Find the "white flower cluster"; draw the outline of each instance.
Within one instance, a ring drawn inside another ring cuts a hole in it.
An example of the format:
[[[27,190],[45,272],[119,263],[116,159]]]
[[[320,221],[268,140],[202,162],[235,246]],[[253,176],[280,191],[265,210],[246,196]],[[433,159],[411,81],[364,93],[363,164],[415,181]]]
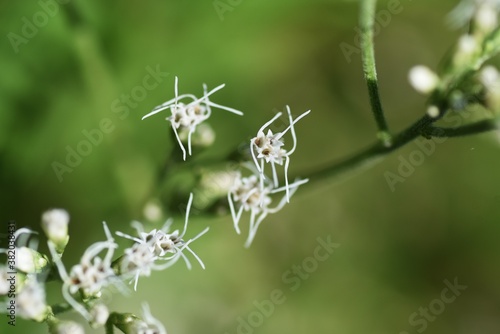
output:
[[[191,139],[193,134],[199,125],[210,117],[212,107],[222,109],[238,115],[244,115],[241,111],[214,103],[210,101],[209,96],[223,88],[225,84],[220,85],[210,91],[207,90],[207,85],[203,85],[204,94],[200,99],[192,94],[186,94],[178,95],[178,78],[175,76],[175,87],[174,98],[156,107],[149,113],[142,118],[143,120],[168,108],[172,114],[165,119],[170,122],[179,145],[183,153],[183,159],[186,160],[186,152],[178,131],[185,130],[188,132],[187,138],[188,144],[188,154],[192,155]]]
[[[254,174],[247,177],[243,177],[239,172],[228,195],[228,200],[233,221],[236,232],[240,234],[239,222],[243,212],[250,212],[249,234],[244,247],[248,248],[251,244],[256,234],[258,228],[267,215],[275,213],[282,209],[300,185],[306,183],[307,179],[294,182],[287,187],[275,188],[274,185],[266,180],[263,188],[261,187],[258,176]],[[271,207],[272,199],[271,195],[288,190],[289,188],[289,192],[285,194],[275,207]],[[235,207],[235,203],[239,206],[237,210]]]
[[[15,298],[15,314],[25,319],[35,320],[39,322],[43,321],[48,312],[48,307],[46,303],[45,289],[43,283],[38,281],[37,274],[49,263],[46,257],[30,247],[36,248],[36,243],[31,242],[28,248],[28,240],[21,240],[20,236],[25,235],[36,234],[37,233],[26,228],[21,228],[14,233],[13,238],[13,242],[16,246],[12,249],[0,249],[0,252],[6,253],[8,259],[15,258],[15,261],[8,260],[9,266],[0,266],[0,296],[7,296],[12,299]],[[10,313],[13,304],[2,305],[0,312],[5,312]],[[13,275],[14,268],[20,272]],[[14,261],[15,265],[11,265]]]
[[[56,250],[55,244],[49,240],[48,246],[53,258],[53,261],[57,266],[60,276],[63,281],[62,293],[68,303],[77,311],[85,317],[88,321],[92,320],[91,314],[72,296],[79,292],[86,298],[98,298],[101,294],[101,290],[113,282],[117,282],[115,274],[111,266],[114,251],[118,246],[115,242],[105,222],[102,222],[107,240],[103,242],[96,242],[87,248],[78,264],[73,266],[68,274]],[[107,251],[103,259],[99,255],[102,251]]]
[[[454,26],[459,27],[469,24],[467,31],[458,38],[455,49],[449,60],[449,65],[445,72],[438,75],[426,66],[418,65],[410,69],[408,77],[411,86],[418,92],[425,95],[430,95],[434,92],[443,89],[453,81],[453,76],[462,74],[470,69],[480,59],[487,48],[487,42],[492,34],[499,29],[500,0],[462,0],[450,13],[449,18]],[[498,109],[500,101],[500,96],[498,72],[493,66],[485,66],[479,74],[479,82],[484,88],[484,105],[489,109]],[[453,108],[459,109],[464,107],[471,98],[480,103],[478,96],[467,96],[466,92],[461,90],[462,87],[455,87],[455,94],[450,102]],[[427,115],[432,118],[438,118],[444,111],[431,104],[427,109]]]
[[[184,251],[191,253],[204,269],[204,264],[190,247],[191,243],[207,232],[208,227],[195,237],[186,241],[183,239],[187,229],[189,214],[193,199],[193,195],[191,193],[187,207],[183,232],[178,230],[168,233],[173,220],[168,220],[162,229],[156,229],[146,232],[142,224],[134,221],[132,225],[137,231],[137,238],[117,231],[116,235],[135,241],[132,246],[124,250],[124,254],[113,262],[113,256],[118,246],[105,222],[103,224],[106,240],[94,243],[86,249],[79,263],[73,266],[68,274],[61,260],[62,254],[57,251],[56,245],[52,240],[48,240],[48,246],[52,256],[52,260],[56,267],[63,282],[62,293],[67,303],[95,327],[101,326],[105,324],[109,315],[107,308],[104,304],[96,303],[102,295],[102,290],[112,285],[125,293],[127,289],[122,280],[131,277],[136,291],[139,276],[149,276],[152,270],[163,270],[175,264],[179,258],[183,258],[190,270],[191,264]],[[157,321],[151,321],[145,320],[135,329],[137,333],[166,333],[162,325]],[[39,311],[41,305],[37,296],[28,298],[37,306],[32,306],[30,310]],[[34,288],[30,289],[32,296],[37,290],[34,284]],[[4,291],[6,287],[0,286],[0,292]],[[0,267],[0,276],[5,275]]]
[[[228,194],[228,200],[236,233],[240,234],[239,223],[243,211],[250,212],[249,234],[244,247],[250,246],[263,219],[269,214],[275,213],[282,209],[299,186],[307,182],[308,180],[298,180],[289,185],[288,172],[290,156],[296,149],[297,141],[294,126],[300,119],[309,114],[310,110],[293,119],[289,106],[286,106],[290,125],[283,131],[274,133],[269,127],[281,116],[281,112],[277,113],[272,119],[264,124],[258,131],[256,136],[250,140],[250,150],[254,165],[247,168],[253,173],[247,177],[243,177],[241,173],[238,173]],[[281,188],[275,165],[284,165],[284,173],[285,185]],[[284,191],[285,195],[275,207],[271,207],[272,195]],[[285,149],[284,136],[289,130],[293,141],[291,149]],[[270,164],[272,171],[272,179],[268,178],[264,172],[266,164]]]
[[[22,287],[16,297],[17,314],[23,318],[39,321],[43,320],[47,312],[47,308],[45,292],[43,284],[38,282],[35,275],[28,275]]]
[[[191,269],[191,264],[189,260],[183,252],[185,250],[191,253],[200,264],[202,268],[205,268],[203,262],[189,246],[194,241],[207,232],[207,228],[191,239],[187,241],[183,240],[185,234],[187,229],[189,213],[193,200],[193,196],[191,193],[187,207],[184,228],[181,234],[178,229],[169,234],[169,231],[172,221],[169,219],[161,229],[155,229],[146,233],[139,222],[133,222],[132,225],[137,231],[138,237],[131,236],[118,231],[116,234],[120,236],[134,241],[133,245],[124,251],[125,254],[121,260],[120,271],[121,275],[133,275],[134,290],[137,289],[138,278],[141,276],[149,276],[152,270],[163,270],[174,264],[179,258],[183,258],[188,268]]]

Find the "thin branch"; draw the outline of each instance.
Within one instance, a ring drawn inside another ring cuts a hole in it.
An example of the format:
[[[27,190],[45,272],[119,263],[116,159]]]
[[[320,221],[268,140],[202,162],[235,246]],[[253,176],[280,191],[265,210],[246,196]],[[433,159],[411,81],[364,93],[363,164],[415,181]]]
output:
[[[312,173],[304,173],[309,176],[310,182],[304,186],[308,186],[324,179],[336,177],[339,183],[365,170],[382,161],[385,156],[403,146],[414,139],[420,136],[424,129],[431,124],[434,120],[426,115],[394,137],[391,147],[386,146],[382,143],[378,142],[354,155],[344,160],[319,169]]]
[[[378,128],[378,137],[385,146],[391,146],[391,139],[380,99],[378,85],[374,51],[373,32],[376,4],[376,0],[363,0],[361,3],[360,17],[361,33],[361,45],[363,69],[369,95],[371,108],[375,118]]]
[[[422,135],[429,137],[457,137],[473,135],[494,130],[498,130],[498,126],[495,120],[487,119],[489,120],[484,120],[474,123],[455,128],[447,128],[430,126],[424,129]]]

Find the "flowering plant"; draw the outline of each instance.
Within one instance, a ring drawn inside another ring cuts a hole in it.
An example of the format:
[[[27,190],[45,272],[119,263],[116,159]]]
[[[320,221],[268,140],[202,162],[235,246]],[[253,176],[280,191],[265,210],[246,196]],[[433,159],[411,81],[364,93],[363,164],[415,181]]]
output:
[[[205,270],[203,260],[193,248],[196,241],[208,232],[208,226],[190,238],[186,236],[191,209],[226,215],[232,219],[232,224],[237,234],[248,231],[244,247],[251,247],[263,222],[293,202],[297,193],[312,183],[344,175],[369,166],[417,138],[447,138],[477,134],[498,129],[500,105],[500,73],[489,61],[500,52],[500,28],[498,24],[499,2],[490,0],[462,1],[448,17],[458,27],[468,26],[444,59],[442,68],[433,70],[429,66],[418,65],[408,70],[408,80],[416,92],[428,98],[420,118],[401,132],[393,132],[389,127],[379,94],[373,41],[376,0],[362,0],[360,13],[362,62],[372,111],[378,129],[375,143],[346,159],[300,176],[290,167],[293,153],[299,149],[300,123],[314,120],[314,112],[308,110],[295,116],[286,104],[285,129],[278,129],[275,125],[285,113],[279,112],[269,118],[241,141],[246,143],[213,165],[197,159],[197,149],[209,146],[214,142],[215,132],[208,123],[213,110],[221,110],[240,116],[244,115],[242,111],[214,102],[216,93],[226,86],[222,84],[210,90],[204,83],[202,95],[178,92],[178,77],[174,82],[174,95],[142,117],[150,124],[164,114],[176,148],[158,172],[158,187],[153,189],[146,200],[144,215],[154,221],[162,210],[162,187],[172,174],[188,170],[197,175],[186,193],[175,191],[178,208],[185,212],[183,229],[172,229],[173,220],[169,218],[161,228],[136,221],[131,224],[136,233],[112,232],[106,222],[102,223],[103,232],[100,239],[86,248],[77,264],[65,266],[65,249],[72,240],[69,213],[63,209],[53,209],[42,213],[41,227],[45,234],[49,252],[45,254],[39,250],[37,233],[25,227],[14,231],[12,245],[0,251],[8,255],[6,265],[0,267],[0,295],[7,311],[13,284],[17,295],[15,309],[19,317],[48,325],[50,333],[84,333],[80,323],[61,319],[60,314],[72,311],[95,328],[103,327],[109,334],[118,329],[124,333],[166,333],[165,326],[153,316],[147,303],[142,305],[143,316],[109,310],[102,295],[112,290],[125,294],[138,290],[140,278],[170,268],[181,259],[191,269],[191,258]],[[455,127],[441,127],[438,123],[449,115],[473,109],[481,109],[480,118]],[[46,285],[50,280],[59,282],[63,303],[48,303]],[[394,175],[386,174],[386,180],[390,186],[399,180]],[[14,270],[19,275],[15,284],[9,283],[10,275]],[[218,168],[207,181],[206,168]],[[232,163],[226,170],[220,170],[220,161]],[[248,215],[248,228],[241,223],[243,215]],[[120,251],[119,240],[131,243]],[[209,187],[209,196],[197,196]]]

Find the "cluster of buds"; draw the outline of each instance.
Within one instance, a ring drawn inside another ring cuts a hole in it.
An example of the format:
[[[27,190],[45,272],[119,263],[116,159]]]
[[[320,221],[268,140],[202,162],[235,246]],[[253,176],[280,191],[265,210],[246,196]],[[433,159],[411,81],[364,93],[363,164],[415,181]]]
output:
[[[496,28],[498,23],[498,14],[500,10],[500,1],[496,0],[462,0],[452,11],[449,16],[449,20],[452,26],[459,27],[471,23],[474,28],[483,32],[489,32]]]
[[[239,222],[243,212],[250,212],[249,234],[244,247],[250,246],[261,223],[268,214],[279,212],[290,199],[299,186],[307,182],[308,180],[297,180],[290,184],[288,178],[288,171],[291,155],[296,150],[297,142],[294,126],[300,119],[309,114],[310,110],[293,119],[289,106],[286,106],[289,121],[289,125],[284,131],[274,133],[269,127],[283,114],[278,113],[258,130],[257,135],[250,140],[250,151],[254,165],[247,165],[252,175],[243,178],[241,171],[237,174],[227,195],[235,231],[240,234]],[[281,192],[286,193],[275,207],[271,207],[272,195]],[[284,186],[280,186],[276,165],[284,166]],[[291,132],[292,142],[292,147],[285,150],[284,136],[287,132]],[[265,173],[265,168],[267,164],[271,164],[272,180]]]
[[[0,297],[6,297],[11,300],[15,297],[15,304],[6,300],[6,305],[1,308],[8,316],[13,314],[22,318],[40,322],[44,320],[49,312],[49,308],[46,302],[45,289],[43,282],[40,282],[38,276],[49,266],[49,261],[46,256],[36,251],[37,245],[36,240],[31,240],[24,238],[37,233],[27,228],[21,228],[14,233],[12,241],[7,249],[0,249],[0,252],[7,254],[7,266],[0,266]]]
[[[149,113],[142,118],[143,120],[168,108],[172,114],[165,119],[170,122],[176,138],[183,153],[183,159],[186,160],[186,150],[183,144],[180,132],[184,133],[187,132],[188,155],[192,155],[192,136],[198,126],[210,117],[211,113],[211,108],[216,108],[228,111],[238,115],[244,115],[241,111],[214,103],[208,98],[214,93],[224,88],[225,84],[220,85],[208,92],[207,86],[203,83],[203,88],[204,92],[203,97],[199,98],[192,94],[184,94],[178,95],[178,78],[175,76],[175,87],[174,98],[163,103],[157,106]],[[213,132],[205,128],[201,137],[211,142],[213,141]]]
[[[76,300],[73,295],[79,292],[83,297],[84,301],[90,299],[96,299],[100,297],[102,289],[107,286],[116,279],[115,274],[111,267],[113,252],[118,246],[115,242],[106,224],[107,223],[103,223],[105,233],[107,240],[102,242],[97,242],[88,247],[84,253],[79,263],[73,266],[68,274],[63,264],[54,244],[50,239],[48,242],[48,247],[51,252],[53,261],[57,266],[59,274],[63,282],[62,293],[68,303],[77,311],[89,321],[93,321],[91,314],[87,311],[85,307]],[[106,251],[104,258],[99,257],[99,253]]]
[[[152,317],[148,307],[144,305],[144,320],[130,314],[126,314],[110,313],[103,301],[103,293],[110,285],[125,293],[129,290],[123,281],[131,277],[136,291],[139,276],[148,276],[152,270],[163,270],[175,264],[179,258],[184,259],[188,268],[191,269],[191,263],[185,253],[186,251],[193,255],[204,269],[204,264],[191,248],[191,243],[207,232],[208,227],[192,239],[184,240],[188,224],[189,213],[193,198],[192,193],[188,202],[183,230],[169,231],[173,221],[169,219],[162,229],[156,229],[146,232],[143,225],[134,221],[132,225],[137,231],[137,236],[131,236],[118,231],[116,235],[132,240],[133,245],[125,249],[122,256],[113,261],[118,246],[106,223],[103,222],[105,240],[96,242],[88,247],[77,264],[67,271],[62,260],[64,251],[69,239],[68,228],[69,214],[61,209],[55,209],[45,212],[42,217],[42,227],[46,235],[51,258],[36,251],[36,245],[31,239],[29,244],[22,238],[36,233],[26,228],[21,228],[14,233],[11,249],[0,249],[0,252],[8,254],[7,266],[0,266],[0,297],[7,298],[7,305],[1,308],[10,312],[8,306],[12,304],[8,299],[16,298],[13,312],[20,317],[41,322],[47,322],[50,332],[63,334],[84,333],[83,327],[76,322],[58,320],[52,307],[46,303],[44,282],[47,277],[60,277],[62,284],[62,294],[69,308],[81,314],[92,327],[114,326],[126,333],[166,333],[165,329],[159,321]],[[9,253],[15,254],[15,258],[9,260]],[[54,268],[58,273],[51,273]]]
[[[493,111],[498,110],[500,106],[500,96],[498,72],[493,66],[485,66],[476,77],[464,74],[476,71],[482,61],[485,53],[492,48],[497,48],[490,43],[498,43],[498,18],[500,10],[500,0],[463,0],[450,14],[450,20],[457,26],[469,25],[468,31],[459,37],[454,50],[444,69],[443,73],[437,74],[427,67],[422,65],[415,66],[409,72],[408,78],[411,85],[417,92],[429,96],[436,92],[445,91],[452,88],[448,101],[450,109],[459,111],[464,109],[471,103],[480,104]],[[432,118],[439,118],[445,111],[441,105],[441,110],[436,106],[430,105],[427,110],[427,114]]]

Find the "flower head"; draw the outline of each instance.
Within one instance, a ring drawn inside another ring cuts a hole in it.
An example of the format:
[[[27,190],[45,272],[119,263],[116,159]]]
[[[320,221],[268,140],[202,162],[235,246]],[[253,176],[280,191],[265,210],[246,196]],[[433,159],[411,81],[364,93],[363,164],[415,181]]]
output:
[[[188,245],[207,232],[208,228],[204,230],[195,237],[186,241],[183,238],[186,232],[187,228],[190,208],[194,197],[191,193],[187,207],[184,228],[181,234],[179,230],[169,232],[172,221],[169,219],[161,229],[154,229],[149,232],[145,232],[142,224],[138,222],[133,222],[132,225],[137,231],[137,238],[118,231],[115,233],[120,236],[134,241],[133,245],[125,250],[120,266],[120,273],[124,275],[133,275],[134,290],[137,290],[137,285],[139,276],[149,276],[152,270],[163,270],[171,266],[181,257],[185,260],[188,269],[191,269],[191,264],[189,260],[183,252],[185,250],[191,253],[204,269],[204,264],[194,251]]]
[[[233,186],[228,194],[228,200],[233,221],[236,232],[240,235],[239,222],[243,212],[250,212],[249,234],[245,246],[248,248],[251,244],[261,223],[268,214],[275,213],[282,209],[289,199],[295,192],[299,186],[307,182],[309,180],[299,180],[285,187],[277,188],[270,182],[266,181],[264,187],[260,186],[258,178],[255,174],[247,177],[243,177],[240,172],[234,182]],[[273,200],[271,195],[288,190],[289,188],[289,192],[284,196],[274,208],[270,206]]]
[[[37,281],[35,276],[30,275],[25,282],[22,288],[19,292],[16,297],[16,301],[17,313],[22,317],[27,319],[31,319],[37,321],[43,321],[47,314],[47,307],[45,297],[45,291],[43,286]]]
[[[252,157],[260,177],[261,192],[264,192],[264,181],[265,177],[264,172],[264,167],[266,163],[270,163],[272,168],[274,188],[279,186],[278,178],[276,170],[276,164],[280,165],[284,164],[286,199],[288,202],[290,197],[289,191],[288,178],[288,167],[290,160],[290,155],[295,151],[297,142],[294,126],[299,120],[310,113],[310,110],[305,112],[294,120],[292,117],[289,106],[286,105],[290,124],[284,131],[275,133],[270,128],[265,133],[265,129],[269,127],[272,123],[282,115],[281,111],[274,116],[274,117],[260,128],[256,136],[250,140],[250,149]],[[293,142],[292,148],[288,150],[284,148],[284,141],[283,136],[290,130],[292,136]]]
[[[67,302],[77,311],[90,321],[92,318],[88,311],[71,296],[79,291],[86,297],[100,296],[101,289],[112,283],[117,283],[116,275],[111,267],[112,258],[114,251],[117,246],[106,224],[103,222],[104,232],[108,240],[101,242],[97,242],[88,247],[84,253],[79,263],[73,266],[68,274],[63,265],[53,243],[48,241],[49,248],[52,254],[53,260],[57,267],[63,282],[62,292]],[[103,258],[98,255],[105,250],[107,252]]]
[[[208,92],[207,85],[203,84],[204,94],[201,98],[197,98],[195,95],[189,94],[178,95],[178,79],[176,76],[175,81],[175,93],[174,98],[156,107],[141,119],[145,119],[164,110],[169,109],[172,114],[165,119],[170,122],[179,145],[183,153],[183,159],[186,160],[186,152],[178,131],[187,131],[188,150],[188,154],[192,155],[191,140],[192,135],[196,130],[197,126],[209,118],[211,114],[211,108],[217,108],[231,112],[238,115],[244,115],[241,111],[217,104],[209,100],[209,96],[226,86],[222,84]]]

